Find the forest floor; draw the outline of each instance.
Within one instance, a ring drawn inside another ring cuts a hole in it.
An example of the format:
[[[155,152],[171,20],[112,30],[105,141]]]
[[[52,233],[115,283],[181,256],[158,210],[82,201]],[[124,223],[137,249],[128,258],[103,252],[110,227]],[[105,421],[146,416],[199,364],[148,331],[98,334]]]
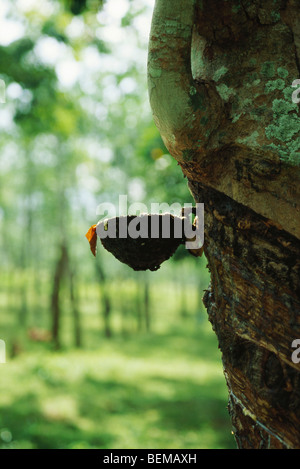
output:
[[[27,339],[15,344],[13,354],[9,346],[6,363],[0,365],[0,448],[10,448],[55,449],[59,448],[150,449],[236,448],[227,407],[227,393],[217,341],[203,309],[200,316],[188,314],[185,318],[174,312],[175,299],[169,310],[165,310],[164,314],[156,308],[152,321],[152,332],[133,330],[133,322],[131,329],[116,333],[110,339],[104,338],[99,326],[99,311],[95,312],[95,305],[89,305],[82,320],[85,332],[82,348],[78,349],[68,344],[72,343],[71,320],[66,314],[63,321],[63,348],[58,351],[53,350],[50,343],[36,342]],[[1,332],[15,330],[15,335],[20,338],[20,331],[13,327],[13,313],[1,315]],[[118,325],[113,323],[114,332]]]

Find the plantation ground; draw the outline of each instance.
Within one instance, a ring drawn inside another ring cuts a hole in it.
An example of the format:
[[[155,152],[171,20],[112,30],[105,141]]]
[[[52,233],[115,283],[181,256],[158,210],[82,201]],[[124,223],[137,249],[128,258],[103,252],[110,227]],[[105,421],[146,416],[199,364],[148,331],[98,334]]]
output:
[[[53,351],[49,344],[33,343],[24,339],[22,346],[14,358],[8,356],[6,364],[0,366],[0,448],[110,448],[147,448],[152,449],[187,448],[235,448],[227,407],[227,393],[216,339],[203,311],[200,316],[190,315],[182,319],[174,307],[177,298],[163,316],[153,298],[153,332],[139,334],[129,330],[126,335],[115,333],[112,339],[104,339],[99,328],[99,312],[94,308],[86,308],[84,344],[82,349],[74,349],[69,344],[59,351]],[[4,330],[8,330],[9,318],[3,315]],[[115,311],[115,328],[122,322]],[[66,331],[63,339],[68,342],[70,333]],[[64,321],[65,329],[69,319],[66,313]],[[189,302],[193,295],[190,291]]]

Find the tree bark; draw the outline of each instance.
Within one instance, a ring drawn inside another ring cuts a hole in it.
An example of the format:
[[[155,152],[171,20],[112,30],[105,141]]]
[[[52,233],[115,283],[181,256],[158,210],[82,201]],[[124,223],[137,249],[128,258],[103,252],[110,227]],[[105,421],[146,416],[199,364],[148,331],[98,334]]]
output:
[[[60,294],[62,281],[65,273],[68,258],[67,249],[63,242],[60,247],[60,252],[57,261],[54,274],[53,281],[52,291],[51,296],[51,302],[52,324],[52,338],[56,349],[59,349],[61,344],[60,341],[60,329],[61,315]]]
[[[150,290],[149,279],[147,273],[145,273],[144,280],[144,310],[145,324],[145,328],[147,332],[150,332],[151,327],[151,323],[150,304]]]
[[[112,331],[110,323],[111,315],[111,303],[107,287],[106,276],[104,269],[99,259],[95,265],[97,273],[101,284],[101,291],[102,309],[104,325],[104,331],[106,339],[112,337]]]
[[[70,300],[73,318],[74,326],[74,343],[75,347],[80,348],[82,345],[82,337],[81,328],[80,313],[78,308],[78,304],[77,291],[75,279],[76,278],[74,269],[71,269],[70,263],[68,263],[69,271],[69,279],[70,285],[69,283],[70,293]]]
[[[153,16],[153,24],[150,36],[148,66],[149,94],[155,122],[167,147],[181,167],[196,202],[205,204],[205,250],[211,274],[211,287],[204,297],[210,320],[218,337],[229,394],[229,409],[238,448],[300,448],[300,365],[292,361],[292,341],[300,337],[299,261],[300,247],[299,194],[300,132],[299,105],[292,102],[292,82],[300,76],[300,6],[297,0],[210,1],[206,0],[175,2],[168,0],[157,0]]]

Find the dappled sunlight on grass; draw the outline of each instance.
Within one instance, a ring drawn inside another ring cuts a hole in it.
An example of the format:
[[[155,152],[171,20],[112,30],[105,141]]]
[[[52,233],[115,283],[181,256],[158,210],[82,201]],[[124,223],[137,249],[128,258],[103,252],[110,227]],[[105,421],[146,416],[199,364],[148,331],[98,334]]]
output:
[[[104,341],[97,350],[69,350],[62,352],[24,353],[1,368],[2,376],[0,387],[0,428],[8,428],[12,436],[11,442],[2,442],[2,447],[65,448],[218,448],[235,447],[226,406],[227,394],[215,338],[208,324],[203,324],[196,329],[189,324],[181,331],[174,329],[173,333],[119,340]]]
[[[185,315],[182,314],[182,287],[176,288],[177,283],[169,280],[176,270],[170,265],[150,277],[151,331],[138,327],[137,304],[138,287],[143,291],[142,285],[134,278],[118,278],[109,284],[109,292],[112,303],[111,322],[112,338],[104,338],[101,293],[101,286],[96,283],[82,285],[80,296],[83,345],[80,349],[73,348],[73,323],[68,302],[64,303],[61,331],[62,349],[54,351],[51,343],[32,341],[28,335],[28,328],[37,321],[41,330],[47,330],[49,313],[46,301],[38,302],[34,290],[28,292],[28,323],[27,328],[16,321],[21,298],[2,297],[1,333],[8,346],[7,363],[0,368],[0,448],[147,448],[151,449],[186,448],[235,448],[227,406],[227,391],[216,337],[212,331],[200,297],[209,280],[205,269],[196,284],[191,276],[185,280]],[[35,302],[40,305],[36,317],[34,306]],[[14,343],[19,347],[12,353]]]

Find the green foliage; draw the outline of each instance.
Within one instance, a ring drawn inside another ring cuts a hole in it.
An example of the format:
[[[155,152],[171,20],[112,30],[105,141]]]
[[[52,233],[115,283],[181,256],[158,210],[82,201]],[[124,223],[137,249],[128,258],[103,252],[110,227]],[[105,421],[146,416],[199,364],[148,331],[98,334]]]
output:
[[[261,74],[267,78],[273,78],[275,74],[275,66],[274,62],[266,61],[262,66],[261,70]]]
[[[51,19],[50,20],[45,22],[43,25],[41,30],[42,34],[52,37],[58,40],[59,41],[67,43],[68,39],[66,35],[61,33],[57,28],[57,26],[55,22]]]
[[[87,1],[85,0],[68,0],[66,3],[68,7],[69,7],[72,14],[77,15],[78,15],[84,12],[87,6]]]

